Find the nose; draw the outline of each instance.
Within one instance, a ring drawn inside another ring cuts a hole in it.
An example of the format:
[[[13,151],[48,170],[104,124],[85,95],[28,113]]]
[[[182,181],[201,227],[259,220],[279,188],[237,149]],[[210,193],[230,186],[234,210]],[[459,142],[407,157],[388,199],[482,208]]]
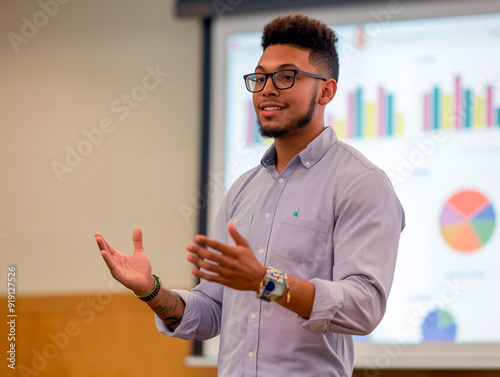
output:
[[[271,76],[269,76],[262,91],[260,93],[265,96],[268,95],[279,95],[279,91],[275,86],[273,80]]]

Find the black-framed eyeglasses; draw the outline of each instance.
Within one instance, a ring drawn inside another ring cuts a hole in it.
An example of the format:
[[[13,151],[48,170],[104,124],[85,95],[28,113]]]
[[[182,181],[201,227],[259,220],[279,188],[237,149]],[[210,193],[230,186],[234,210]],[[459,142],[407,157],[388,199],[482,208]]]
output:
[[[275,72],[269,73],[253,73],[247,74],[243,76],[247,90],[253,93],[259,92],[263,90],[266,84],[269,77],[271,77],[273,83],[276,89],[283,90],[291,88],[295,83],[297,74],[302,74],[310,77],[327,81],[327,79],[321,76],[314,74],[298,70],[286,69],[288,70],[280,70]]]

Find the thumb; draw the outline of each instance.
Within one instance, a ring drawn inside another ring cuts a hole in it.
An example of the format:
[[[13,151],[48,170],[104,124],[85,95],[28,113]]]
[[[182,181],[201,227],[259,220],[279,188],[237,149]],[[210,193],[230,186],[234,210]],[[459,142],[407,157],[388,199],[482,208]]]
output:
[[[134,252],[140,251],[144,251],[143,247],[142,236],[142,232],[141,228],[135,228],[133,232],[133,241],[135,250]]]
[[[229,233],[232,239],[234,240],[236,245],[248,247],[249,246],[248,242],[236,229],[234,223],[229,223],[228,228]]]

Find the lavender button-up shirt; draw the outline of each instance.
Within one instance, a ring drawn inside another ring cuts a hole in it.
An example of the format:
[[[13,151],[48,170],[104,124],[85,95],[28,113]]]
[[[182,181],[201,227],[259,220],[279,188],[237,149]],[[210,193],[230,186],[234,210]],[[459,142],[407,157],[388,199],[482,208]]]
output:
[[[351,334],[366,334],[372,331],[383,317],[394,273],[399,237],[404,225],[404,212],[387,176],[354,148],[338,140],[333,129],[328,127],[293,159],[280,174],[275,170],[276,152],[273,145],[265,154],[260,165],[240,177],[228,192],[216,220],[212,237],[224,243],[233,243],[227,232],[227,223],[234,222],[238,231],[246,238],[260,263],[279,269],[289,275],[312,282],[315,287],[313,310],[309,319],[302,318],[274,302],[266,302],[257,298],[254,291],[238,291],[205,280],[190,292],[176,291],[187,304],[181,324],[173,332],[156,316],[156,325],[161,332],[178,338],[203,340],[221,334],[217,374],[222,377],[257,377],[351,376],[353,367],[353,343]]]

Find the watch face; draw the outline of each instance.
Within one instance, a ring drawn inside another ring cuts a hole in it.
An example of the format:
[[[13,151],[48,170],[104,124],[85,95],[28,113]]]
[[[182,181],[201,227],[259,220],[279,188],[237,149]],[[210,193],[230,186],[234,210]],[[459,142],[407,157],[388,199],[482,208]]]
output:
[[[279,284],[273,281],[269,281],[267,285],[266,286],[266,291],[275,296],[278,297],[282,295],[285,289],[285,287],[281,284]]]

